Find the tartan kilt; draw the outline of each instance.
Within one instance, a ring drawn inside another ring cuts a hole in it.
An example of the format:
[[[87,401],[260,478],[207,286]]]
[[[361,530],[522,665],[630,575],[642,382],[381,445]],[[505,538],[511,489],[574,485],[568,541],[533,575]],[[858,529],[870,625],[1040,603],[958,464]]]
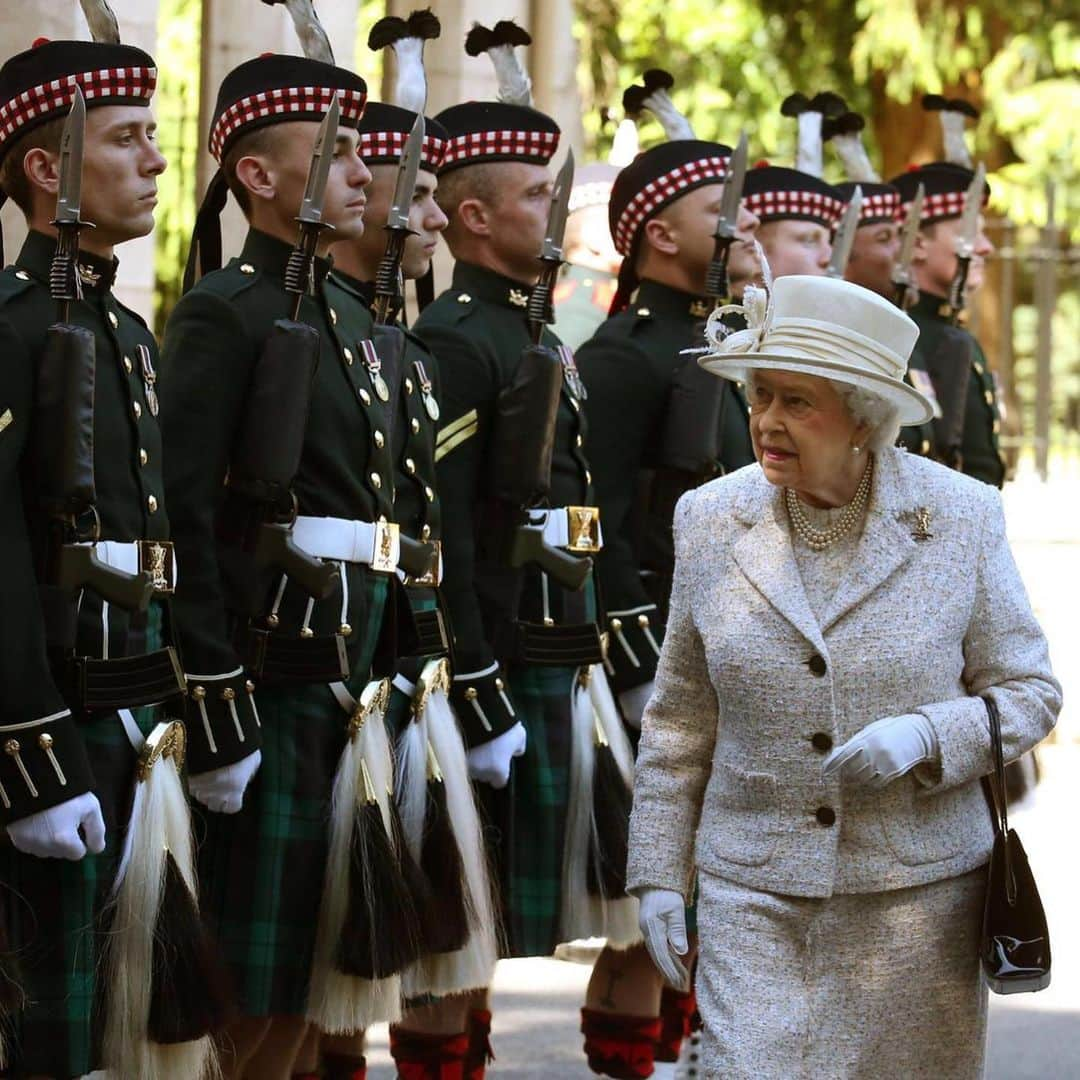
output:
[[[41,859],[18,852],[4,835],[0,842],[0,914],[18,964],[28,1005],[12,1019],[6,1033],[10,1075],[45,1075],[61,1080],[82,1076],[99,1066],[104,986],[99,977],[106,938],[100,917],[112,887],[134,789],[138,757],[116,712],[80,723],[106,828],[106,848],[100,855],[86,854],[81,860]],[[152,606],[144,629],[132,626],[131,654],[161,648],[161,608]],[[160,706],[131,710],[140,731],[147,736],[164,714]]]
[[[525,753],[514,761],[509,784],[499,792],[482,784],[480,794],[490,824],[489,839],[500,849],[492,854],[498,867],[507,956],[549,956],[560,942],[561,879],[569,787],[571,743],[571,693],[578,668],[519,666],[507,670],[515,709],[529,736]]]
[[[231,816],[194,808],[202,909],[233,975],[243,1016],[304,1015],[329,842],[331,794],[338,761],[346,744],[347,717],[326,684],[261,689],[257,694],[263,744],[261,766],[245,795],[242,810]],[[362,646],[348,686],[357,698],[367,681],[385,610],[387,579],[371,573],[364,575],[366,621]]]

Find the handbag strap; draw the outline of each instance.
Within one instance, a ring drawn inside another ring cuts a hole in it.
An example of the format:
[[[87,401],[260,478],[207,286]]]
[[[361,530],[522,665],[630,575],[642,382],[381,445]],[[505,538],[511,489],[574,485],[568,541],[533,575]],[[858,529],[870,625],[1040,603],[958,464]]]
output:
[[[1008,799],[1006,786],[1004,756],[999,713],[994,699],[986,694],[982,699],[988,715],[994,769],[992,774],[987,779],[990,791],[991,811],[994,820],[995,830],[1003,835],[1008,836]]]
[[[1009,841],[1008,808],[1008,798],[1006,785],[1004,756],[999,713],[995,702],[991,696],[985,694],[982,698],[988,715],[994,768],[991,777],[984,777],[984,791],[988,791],[988,801],[994,821],[995,832],[1002,837],[1003,849],[1006,897],[1010,906],[1015,905],[1017,898],[1017,886],[1013,870],[1011,845]]]

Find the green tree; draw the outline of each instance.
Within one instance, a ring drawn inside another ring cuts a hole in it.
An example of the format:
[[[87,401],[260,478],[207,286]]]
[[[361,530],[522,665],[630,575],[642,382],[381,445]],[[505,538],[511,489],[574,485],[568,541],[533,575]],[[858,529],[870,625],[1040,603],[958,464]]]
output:
[[[1067,0],[986,0],[975,6],[951,0],[823,0],[810,6],[798,0],[639,0],[631,5],[612,0],[577,0],[583,102],[596,153],[605,153],[621,110],[621,92],[651,66],[664,67],[676,77],[675,98],[701,137],[733,141],[745,125],[756,154],[789,162],[794,155],[795,125],[779,116],[780,101],[791,91],[835,90],[867,117],[869,141],[885,176],[940,155],[938,124],[923,113],[919,102],[923,91],[967,98],[983,110],[974,135],[975,149],[991,166],[995,208],[1019,222],[1043,220],[1045,180],[1058,183],[1060,215],[1074,231],[1080,224],[1080,92],[1074,74],[1080,66],[1080,31]],[[643,146],[663,137],[654,121],[641,127]]]

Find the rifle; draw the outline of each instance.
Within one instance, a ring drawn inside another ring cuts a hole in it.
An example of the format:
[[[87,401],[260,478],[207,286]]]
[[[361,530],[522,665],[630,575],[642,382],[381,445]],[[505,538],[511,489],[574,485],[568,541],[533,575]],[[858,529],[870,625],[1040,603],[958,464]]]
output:
[[[81,221],[81,189],[86,107],[81,88],[75,86],[73,103],[61,136],[60,169],[56,217],[57,246],[50,271],[50,293],[57,302],[59,320],[47,329],[44,349],[36,373],[36,404],[33,440],[37,499],[51,519],[44,577],[49,583],[71,592],[88,587],[108,603],[130,611],[146,610],[154,590],[154,578],[147,570],[131,574],[105,564],[97,556],[94,545],[100,537],[100,518],[97,510],[94,465],[94,409],[96,366],[95,336],[92,331],[69,323],[70,302],[83,299],[78,267],[79,233],[88,223]]]
[[[948,302],[949,321],[955,326],[961,318],[966,304],[966,286],[971,260],[974,256],[975,240],[978,230],[978,222],[983,200],[985,184],[985,165],[980,162],[966,193],[959,234],[956,238],[957,269],[950,287]]]
[[[489,488],[495,501],[512,510],[507,558],[513,568],[533,563],[564,587],[575,591],[583,587],[592,567],[592,559],[572,555],[545,543],[542,526],[531,523],[529,509],[543,509],[550,492],[550,475],[558,408],[563,376],[562,361],[555,351],[541,344],[545,327],[554,321],[553,292],[562,262],[562,250],[574,165],[571,151],[556,179],[545,237],[539,258],[542,266],[539,281],[531,292],[526,311],[532,343],[524,349],[512,382],[499,393],[490,457]]]
[[[744,130],[729,161],[723,194],[714,237],[714,253],[706,275],[706,294],[720,303],[729,298],[730,286],[728,268],[730,249],[736,235],[738,214],[748,159],[748,139]]]
[[[901,232],[901,247],[891,273],[891,280],[895,290],[893,300],[894,304],[902,310],[906,310],[914,304],[918,297],[918,293],[911,270],[914,247],[920,224],[925,196],[924,184],[920,183],[917,188],[916,196],[909,206]]]
[[[400,370],[404,343],[400,330],[388,325],[403,305],[404,291],[401,263],[407,238],[415,232],[409,227],[409,214],[422,157],[425,123],[423,115],[419,113],[403,148],[399,163],[394,193],[385,229],[388,234],[386,248],[376,274],[374,308],[375,320],[378,340],[391,352],[396,362],[393,366]],[[409,577],[419,579],[428,578],[436,568],[439,550],[433,542],[419,541],[400,533],[399,564]],[[393,340],[388,334],[395,330]]]
[[[331,227],[322,220],[322,207],[337,136],[340,106],[334,96],[317,135],[298,221],[298,237],[285,272],[285,289],[291,296],[289,318],[276,320],[256,363],[250,395],[227,480],[228,492],[255,506],[254,514],[239,514],[239,526],[231,522],[222,529],[226,540],[239,530],[241,543],[258,564],[283,572],[314,599],[324,599],[340,584],[340,573],[336,565],[308,555],[293,543],[292,528],[298,509],[291,487],[300,464],[320,343],[318,331],[299,320],[302,297],[310,291],[315,251],[321,231]]]

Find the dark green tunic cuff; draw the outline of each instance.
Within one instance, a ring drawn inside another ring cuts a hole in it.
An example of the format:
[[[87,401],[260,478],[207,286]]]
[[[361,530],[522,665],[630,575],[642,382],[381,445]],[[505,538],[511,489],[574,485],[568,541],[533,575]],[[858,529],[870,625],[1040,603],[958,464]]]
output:
[[[631,609],[608,612],[604,629],[607,635],[607,668],[613,691],[617,694],[654,680],[664,634],[664,625],[656,605],[645,605]]]
[[[187,773],[197,775],[238,762],[261,747],[261,728],[254,694],[255,685],[241,670],[210,676],[188,674],[188,695],[186,713],[187,745]]]
[[[451,686],[450,699],[458,719],[467,749],[491,741],[512,728],[519,721],[499,665],[494,665],[478,672],[455,675]]]
[[[0,727],[0,819],[0,825],[7,825],[60,804],[92,790],[93,777],[83,742],[71,713],[66,711],[53,717],[27,723]]]

